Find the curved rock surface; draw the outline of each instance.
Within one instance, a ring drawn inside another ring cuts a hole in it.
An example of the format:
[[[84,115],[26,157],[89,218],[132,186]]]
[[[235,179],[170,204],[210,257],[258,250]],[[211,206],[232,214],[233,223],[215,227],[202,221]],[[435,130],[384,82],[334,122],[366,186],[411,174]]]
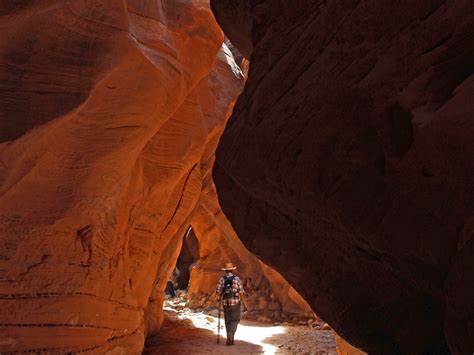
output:
[[[252,313],[276,320],[288,319],[295,320],[313,318],[314,314],[307,302],[296,292],[280,274],[267,266],[246,249],[223,213],[219,204],[215,187],[212,177],[212,170],[215,160],[215,152],[226,123],[232,111],[233,105],[229,107],[227,112],[212,111],[214,107],[220,107],[217,103],[208,102],[207,109],[211,111],[203,113],[207,117],[220,117],[225,116],[226,120],[220,120],[216,122],[215,134],[211,134],[200,161],[200,169],[202,176],[202,188],[198,206],[191,219],[191,224],[198,240],[199,260],[193,265],[190,275],[188,298],[191,305],[196,307],[215,306],[216,302],[214,297],[216,282],[223,272],[219,269],[225,262],[232,261],[239,269],[235,272],[243,279],[247,303]],[[232,70],[240,76],[242,84],[246,78],[238,66],[234,66]],[[230,53],[235,49],[231,47],[226,53],[228,58],[235,57],[236,53]]]
[[[281,272],[339,334],[354,345],[370,353],[384,354],[442,352],[449,348],[455,355],[474,352],[473,284],[474,256],[473,210],[474,202],[474,140],[473,111],[474,79],[472,61],[474,54],[474,4],[470,1],[419,1],[415,3],[383,0],[315,2],[262,0],[256,6],[246,7],[247,0],[224,2],[213,0],[216,16],[224,29],[240,29],[241,18],[252,18],[250,39],[244,27],[238,36],[227,34],[244,55],[249,47],[239,38],[246,37],[252,44],[249,77],[220,143],[213,175],[223,210],[245,245],[258,256]]]
[[[214,253],[216,265],[203,268],[193,284],[205,289],[202,278],[211,279],[215,268],[234,256],[242,262],[252,261],[251,273],[261,282],[256,285],[272,289],[277,301],[287,303],[281,313],[313,314],[309,307],[281,276],[252,256],[243,246],[220,210],[210,172],[217,143],[243,84],[243,77],[210,11],[208,1],[102,0],[41,0],[1,3],[0,11],[0,189],[0,352],[22,351],[39,352],[76,352],[140,354],[146,337],[155,335],[163,321],[163,290],[178,257],[184,232],[192,222],[199,231],[201,257],[206,257],[211,249],[225,243],[223,237],[213,240],[214,234],[201,228],[209,221],[227,227],[225,253]]]
[[[197,307],[216,306],[216,301],[214,296],[216,283],[223,273],[220,268],[227,261],[232,261],[237,267],[236,274],[242,279],[246,295],[246,302],[249,307],[250,315],[276,320],[307,320],[314,317],[314,313],[306,302],[288,283],[280,274],[267,266],[247,250],[240,240],[220,208],[210,171],[213,162],[209,165],[208,174],[204,176],[202,193],[199,206],[191,221],[194,230],[199,241],[199,260],[192,266],[188,295],[191,306]]]
[[[241,90],[240,81],[223,49],[215,60],[224,38],[205,1],[95,0],[1,2],[0,9],[0,79],[0,235],[0,352],[17,351],[96,352],[141,353],[145,336],[156,332],[162,321],[162,291],[176,260],[182,236],[199,201],[202,180],[199,162],[207,144],[224,125],[228,108]],[[207,117],[209,104],[215,116]]]
[[[366,355],[368,354],[354,347],[339,336],[336,333],[335,338],[337,354],[340,355]]]

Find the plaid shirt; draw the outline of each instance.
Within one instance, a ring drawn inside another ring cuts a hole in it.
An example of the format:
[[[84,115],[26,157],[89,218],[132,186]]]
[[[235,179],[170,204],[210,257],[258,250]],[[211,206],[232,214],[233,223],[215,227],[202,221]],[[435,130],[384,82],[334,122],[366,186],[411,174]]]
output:
[[[234,276],[233,282],[232,289],[234,296],[230,299],[222,299],[223,305],[226,306],[233,306],[239,304],[240,300],[240,294],[245,292],[243,288],[242,283],[239,277],[232,274],[228,274],[226,275],[233,276]],[[218,282],[216,289],[216,293],[220,296],[221,296],[223,291],[224,285],[224,277],[221,277]]]

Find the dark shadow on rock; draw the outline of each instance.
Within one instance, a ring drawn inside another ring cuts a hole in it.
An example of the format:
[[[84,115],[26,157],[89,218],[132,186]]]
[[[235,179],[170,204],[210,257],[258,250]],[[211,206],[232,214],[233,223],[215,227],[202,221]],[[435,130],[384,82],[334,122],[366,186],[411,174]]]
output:
[[[183,238],[183,242],[181,251],[177,261],[177,266],[180,272],[177,282],[178,283],[177,288],[180,289],[187,289],[189,283],[190,275],[190,267],[193,263],[199,259],[199,242],[196,237],[193,230],[189,229]]]

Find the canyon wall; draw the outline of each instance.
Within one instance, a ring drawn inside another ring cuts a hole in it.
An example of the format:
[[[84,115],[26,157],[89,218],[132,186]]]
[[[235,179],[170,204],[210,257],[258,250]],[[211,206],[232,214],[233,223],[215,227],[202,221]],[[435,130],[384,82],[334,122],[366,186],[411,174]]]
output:
[[[179,252],[182,236],[199,201],[202,180],[199,162],[207,144],[223,126],[231,105],[241,89],[240,79],[222,46],[223,36],[205,2],[196,1],[106,0],[37,1],[4,2],[0,6],[0,129],[1,135],[0,158],[0,352],[28,351],[141,353],[145,336],[155,333],[161,324],[163,288]]]
[[[261,293],[272,300],[272,311],[288,315],[312,315],[311,309],[280,275],[261,262],[247,251],[220,210],[211,176],[216,146],[237,97],[242,89],[244,78],[213,17],[207,1],[133,0],[40,0],[2,2],[0,9],[0,352],[22,351],[39,352],[81,352],[129,354],[141,354],[145,339],[157,333],[163,320],[163,291],[181,249],[182,238],[191,223],[199,233],[200,262],[191,283],[201,296],[213,290],[219,268],[226,260],[241,264],[244,275],[254,278],[252,304],[260,305]],[[209,223],[224,233],[217,235],[204,227]],[[212,252],[214,256],[203,261]]]
[[[226,120],[217,120],[215,134],[211,135],[200,161],[200,169],[202,176],[202,188],[198,206],[191,219],[191,225],[198,241],[199,260],[192,267],[188,292],[189,304],[193,307],[211,307],[216,305],[215,292],[217,281],[223,274],[220,268],[227,262],[233,262],[238,268],[235,273],[243,280],[247,303],[250,309],[248,316],[264,317],[275,320],[307,320],[314,317],[314,313],[306,302],[288,283],[280,274],[263,263],[245,248],[231,225],[221,210],[212,176],[212,170],[215,160],[215,152],[227,120],[231,113],[232,106],[225,115],[220,112],[214,112],[204,113],[208,117],[220,117],[225,116]],[[241,62],[241,56],[230,43],[228,55]],[[233,69],[239,74],[243,84],[247,77],[244,64],[244,74],[237,68]],[[210,109],[217,105],[209,104],[205,106]],[[213,99],[209,95],[207,99]]]
[[[188,295],[189,303],[193,308],[197,307],[202,308],[216,306],[215,290],[217,281],[224,273],[221,268],[226,261],[230,261],[238,267],[235,272],[242,280],[245,292],[245,298],[249,311],[246,317],[264,317],[270,320],[278,320],[305,321],[314,318],[314,314],[307,302],[292,288],[280,274],[267,266],[246,249],[223,213],[220,207],[210,172],[214,158],[209,166],[208,174],[204,176],[202,193],[199,206],[191,221],[193,229],[199,242],[199,260],[192,266]]]
[[[336,333],[335,338],[337,354],[340,355],[366,355],[368,354],[354,347],[339,336]]]
[[[245,245],[262,260],[277,268],[306,299],[317,313],[343,337],[357,347],[374,354],[398,354],[443,353],[470,354],[474,349],[474,275],[474,128],[472,119],[474,87],[474,4],[470,1],[440,1],[395,2],[387,0],[286,1],[272,0],[212,0],[211,5],[218,21],[234,45],[250,60],[249,77],[220,142],[213,174],[222,208]]]

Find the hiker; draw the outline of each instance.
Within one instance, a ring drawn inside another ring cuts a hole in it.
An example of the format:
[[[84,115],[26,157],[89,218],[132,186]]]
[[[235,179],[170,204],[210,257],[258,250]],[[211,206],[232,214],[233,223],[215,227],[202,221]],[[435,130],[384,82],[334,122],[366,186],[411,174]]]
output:
[[[234,335],[240,320],[241,310],[241,302],[243,303],[244,313],[247,309],[243,298],[244,290],[240,278],[231,272],[237,268],[231,263],[226,263],[225,266],[221,270],[225,271],[225,275],[219,279],[216,289],[216,293],[219,298],[219,302],[222,302],[224,310],[224,315],[227,337],[226,345],[234,345]]]
[[[177,279],[179,276],[180,272],[178,268],[176,266],[171,275],[169,280],[167,282],[165,290],[165,294],[169,295],[172,298],[176,297],[175,290],[175,286],[177,283]]]

